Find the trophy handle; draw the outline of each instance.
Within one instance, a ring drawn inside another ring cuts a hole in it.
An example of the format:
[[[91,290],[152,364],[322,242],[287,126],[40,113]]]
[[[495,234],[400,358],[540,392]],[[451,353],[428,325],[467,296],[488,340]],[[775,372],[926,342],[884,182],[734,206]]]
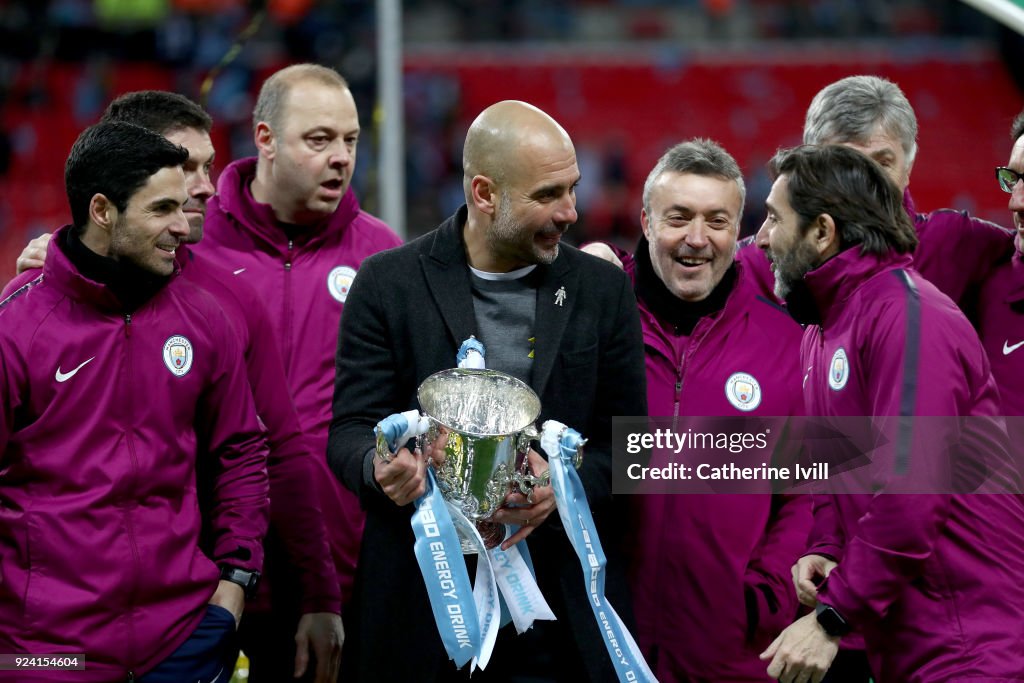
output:
[[[574,468],[578,470],[581,467],[583,458],[583,448],[589,440],[584,438],[579,441],[576,446],[576,451],[573,457],[573,464]]]
[[[390,463],[394,454],[410,440],[415,438],[427,431],[430,425],[428,418],[420,414],[418,410],[410,410],[402,413],[393,414],[380,421],[374,429],[375,435],[375,449],[377,457],[386,464]]]
[[[386,437],[383,431],[378,430],[376,436],[376,456],[385,464],[389,464],[393,457]]]
[[[532,492],[534,487],[550,485],[550,472],[545,472],[538,477],[530,473],[527,455],[532,441],[538,439],[540,434],[535,425],[530,424],[518,433],[516,444],[519,452],[523,454],[522,466],[513,473],[510,483],[511,487],[526,496],[528,501],[532,503]]]
[[[538,476],[531,474],[524,474],[516,471],[513,475],[510,483],[514,488],[518,488],[519,492],[526,496],[529,503],[532,503],[532,493],[535,487],[550,486],[550,471],[546,471]]]
[[[527,451],[530,447],[531,442],[539,438],[540,434],[534,425],[530,424],[518,433],[516,445],[518,451]]]

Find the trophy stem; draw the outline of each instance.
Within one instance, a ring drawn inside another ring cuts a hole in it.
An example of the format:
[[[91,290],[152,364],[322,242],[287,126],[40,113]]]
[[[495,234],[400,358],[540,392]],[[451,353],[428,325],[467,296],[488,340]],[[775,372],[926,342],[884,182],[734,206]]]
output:
[[[494,522],[482,521],[477,521],[476,526],[484,542],[485,546],[488,550],[497,546],[505,539],[505,526]]]

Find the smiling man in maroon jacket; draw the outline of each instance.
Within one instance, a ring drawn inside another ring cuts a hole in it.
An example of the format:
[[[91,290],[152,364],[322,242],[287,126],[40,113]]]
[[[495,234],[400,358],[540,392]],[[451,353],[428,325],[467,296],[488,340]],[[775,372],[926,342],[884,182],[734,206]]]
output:
[[[671,416],[677,433],[708,423],[698,415],[728,418],[798,415],[801,410],[799,351],[800,327],[759,285],[751,272],[765,257],[752,247],[737,252],[737,238],[745,191],[742,175],[733,157],[712,140],[694,139],[673,146],[659,160],[645,182],[641,220],[644,234],[634,254],[618,253],[634,282],[644,334],[648,405],[651,416]],[[768,681],[757,655],[795,616],[798,602],[790,580],[790,568],[803,550],[810,525],[810,498],[772,494],[767,484],[760,493],[747,495],[677,495],[668,493],[637,495],[634,504],[636,537],[630,579],[638,625],[638,641],[655,674],[663,681],[703,680]]]
[[[179,94],[163,91],[135,91],[119,97],[109,105],[103,120],[135,122],[185,147],[190,154],[184,165],[187,199],[182,208],[189,223],[189,233],[175,256],[184,277],[214,295],[233,325],[233,333],[244,350],[247,372],[258,414],[267,429],[271,448],[268,460],[271,500],[271,526],[267,541],[267,565],[275,576],[272,581],[264,580],[248,605],[240,629],[241,645],[252,661],[250,676],[252,681],[282,679],[289,670],[321,683],[335,681],[344,636],[340,616],[341,594],[327,542],[323,517],[318,497],[313,495],[316,465],[292,402],[277,343],[275,327],[251,286],[187,247],[202,241],[208,200],[215,192],[209,176],[215,153],[210,136],[211,118],[200,106]],[[19,269],[28,268],[4,288],[6,294],[38,277],[50,239],[49,233],[33,241],[18,260]],[[269,634],[277,634],[277,644],[265,644]],[[201,472],[199,482],[210,482]]]
[[[0,305],[0,624],[0,650],[10,653],[77,653],[86,657],[85,670],[68,672],[67,681],[139,680],[155,683],[195,679],[224,681],[231,675],[235,627],[248,596],[233,579],[260,570],[268,504],[265,443],[247,386],[241,351],[216,300],[179,275],[175,255],[190,231],[182,210],[187,198],[182,167],[189,153],[157,134],[129,123],[102,123],[84,131],[73,147],[64,172],[74,224],[57,231],[42,275]],[[206,458],[214,481],[210,525],[215,539],[210,560],[198,547],[201,525],[196,482],[197,458]]]

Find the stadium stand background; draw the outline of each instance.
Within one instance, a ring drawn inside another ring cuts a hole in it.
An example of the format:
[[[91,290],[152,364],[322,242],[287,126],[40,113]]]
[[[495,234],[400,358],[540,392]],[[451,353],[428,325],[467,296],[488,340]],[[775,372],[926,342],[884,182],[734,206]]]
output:
[[[922,132],[911,188],[920,209],[955,207],[1006,224],[1006,196],[997,189],[991,168],[1007,160],[1009,122],[1022,107],[1021,39],[956,0],[581,0],[555,3],[544,0],[407,0],[403,3],[408,231],[414,236],[432,228],[461,202],[461,144],[466,126],[483,107],[502,98],[525,99],[545,109],[566,126],[576,143],[583,180],[579,190],[580,220],[570,239],[608,239],[630,247],[639,233],[639,197],[646,172],[668,144],[697,135],[715,138],[735,155],[745,171],[749,188],[745,232],[757,229],[769,184],[763,165],[778,147],[799,143],[805,109],[818,88],[847,74],[872,73],[894,79],[916,108]],[[63,160],[79,131],[97,119],[109,99],[128,90],[163,87],[197,98],[203,79],[221,60],[261,6],[266,15],[235,60],[219,72],[206,104],[216,120],[217,167],[252,152],[250,114],[257,86],[271,71],[293,61],[315,61],[335,67],[350,80],[364,124],[355,184],[365,209],[376,210],[376,149],[374,2],[365,0],[271,0],[257,3],[232,0],[61,0],[0,2],[0,283],[13,276],[14,260],[28,239],[68,221],[63,185]]]

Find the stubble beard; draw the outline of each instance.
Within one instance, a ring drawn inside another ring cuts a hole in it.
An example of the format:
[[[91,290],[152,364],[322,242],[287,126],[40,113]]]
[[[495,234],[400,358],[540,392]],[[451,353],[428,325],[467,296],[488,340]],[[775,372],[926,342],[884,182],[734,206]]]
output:
[[[126,217],[121,215],[117,218],[114,228],[110,247],[112,257],[116,260],[130,263],[136,267],[158,277],[166,277],[173,273],[173,263],[165,262],[150,251],[150,246],[142,239],[128,230]],[[185,241],[180,241],[176,249],[181,249]]]
[[[513,216],[507,200],[503,200],[499,204],[495,217],[487,233],[487,242],[495,253],[506,254],[526,261],[530,264],[539,264],[548,265],[555,261],[559,252],[558,244],[551,251],[541,250],[533,241],[534,233],[516,220]]]

